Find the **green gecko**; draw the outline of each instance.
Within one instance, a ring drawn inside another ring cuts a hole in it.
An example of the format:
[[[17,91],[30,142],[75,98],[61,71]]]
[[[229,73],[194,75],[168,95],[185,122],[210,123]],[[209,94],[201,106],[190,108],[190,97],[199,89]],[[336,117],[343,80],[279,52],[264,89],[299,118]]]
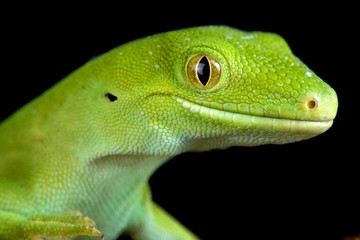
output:
[[[265,144],[284,144],[312,138],[328,130],[332,125],[337,112],[338,102],[336,92],[293,54],[285,40],[277,34],[257,31],[249,32],[230,27],[213,25],[193,27],[156,34],[129,42],[111,50],[91,60],[4,120],[0,125],[0,240],[24,239],[100,239],[113,240],[123,234],[139,240],[186,239],[200,239],[153,201],[148,181],[151,175],[163,164],[176,155],[190,151],[207,151],[213,149],[223,149],[234,146],[255,146]]]

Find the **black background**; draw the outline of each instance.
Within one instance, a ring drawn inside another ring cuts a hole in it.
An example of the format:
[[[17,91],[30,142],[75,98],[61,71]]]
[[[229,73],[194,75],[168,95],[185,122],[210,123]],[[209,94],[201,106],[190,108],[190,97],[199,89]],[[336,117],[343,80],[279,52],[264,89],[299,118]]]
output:
[[[121,44],[151,34],[185,27],[212,24],[225,24],[245,30],[258,30],[276,32],[285,38],[295,54],[337,91],[339,99],[338,114],[331,129],[317,137],[306,141],[285,145],[270,145],[251,148],[240,147],[200,153],[187,153],[176,157],[161,167],[151,178],[154,200],[162,206],[200,237],[207,239],[342,239],[346,236],[360,233],[360,213],[358,152],[359,134],[357,123],[358,100],[359,58],[355,34],[359,29],[353,11],[354,7],[343,1],[335,4],[321,4],[316,8],[313,3],[298,2],[278,4],[270,3],[215,2],[170,2],[148,6],[138,2],[114,5],[84,5],[77,7],[70,5],[52,5],[2,7],[1,23],[1,77],[0,98],[1,104],[0,119],[4,119],[19,107],[41,93],[69,73],[93,57]]]

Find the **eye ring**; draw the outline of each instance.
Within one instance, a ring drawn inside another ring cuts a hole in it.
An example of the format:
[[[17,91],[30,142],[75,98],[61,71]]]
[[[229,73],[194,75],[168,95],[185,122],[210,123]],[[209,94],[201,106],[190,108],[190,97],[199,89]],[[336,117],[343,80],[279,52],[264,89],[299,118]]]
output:
[[[206,54],[199,54],[194,56],[193,56],[188,60],[186,69],[188,78],[192,84],[196,87],[200,89],[209,89],[215,86],[219,82],[221,75],[221,66],[219,62],[215,58],[210,55]]]

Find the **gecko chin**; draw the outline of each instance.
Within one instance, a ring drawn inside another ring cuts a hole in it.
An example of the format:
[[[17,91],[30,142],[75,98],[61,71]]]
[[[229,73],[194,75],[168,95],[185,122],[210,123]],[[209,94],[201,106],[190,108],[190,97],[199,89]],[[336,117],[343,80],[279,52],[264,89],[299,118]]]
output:
[[[241,130],[245,131],[249,130],[257,132],[268,132],[285,135],[298,136],[299,140],[313,137],[326,131],[333,125],[333,120],[324,121],[302,120],[269,117],[263,116],[255,116],[247,114],[229,112],[227,111],[216,109],[201,105],[188,101],[179,97],[174,97],[184,108],[205,118],[212,119],[216,121],[229,123],[237,127]]]

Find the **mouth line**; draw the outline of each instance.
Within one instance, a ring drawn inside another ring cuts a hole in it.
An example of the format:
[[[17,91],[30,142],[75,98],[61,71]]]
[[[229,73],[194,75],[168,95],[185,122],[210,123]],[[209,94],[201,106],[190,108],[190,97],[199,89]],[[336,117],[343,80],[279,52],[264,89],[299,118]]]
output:
[[[177,96],[172,97],[178,102],[185,108],[189,110],[194,113],[198,114],[203,117],[205,117],[219,121],[223,121],[235,124],[246,130],[254,129],[262,131],[281,132],[293,133],[312,134],[319,134],[324,132],[332,126],[334,120],[325,121],[303,120],[290,119],[282,118],[277,118],[262,116],[258,116],[240,113],[229,112],[222,110],[212,108],[195,103],[184,99]]]

